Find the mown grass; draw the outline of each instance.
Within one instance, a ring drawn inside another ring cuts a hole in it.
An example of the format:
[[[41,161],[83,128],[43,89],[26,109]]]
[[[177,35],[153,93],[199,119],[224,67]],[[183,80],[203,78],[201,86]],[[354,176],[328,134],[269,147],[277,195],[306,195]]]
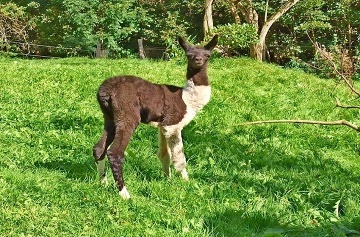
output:
[[[135,74],[154,82],[183,85],[185,76],[185,63],[180,61],[159,62],[130,59],[122,60],[95,60],[78,58],[55,60],[24,60],[1,58],[0,63],[0,148],[2,155],[0,162],[0,236],[335,236],[358,235],[360,228],[360,191],[359,134],[346,127],[289,124],[273,125],[241,126],[242,122],[272,119],[300,119],[331,120],[346,119],[360,125],[359,110],[347,110],[335,108],[335,96],[345,103],[357,103],[345,87],[298,71],[282,69],[276,66],[256,62],[245,58],[235,59],[219,59],[211,62],[209,72],[213,88],[213,99],[183,132],[185,151],[187,156],[190,181],[186,183],[176,176],[168,180],[162,177],[160,164],[156,158],[157,142],[156,129],[143,125],[139,126],[128,147],[125,168],[125,181],[133,199],[124,202],[118,195],[114,183],[107,187],[99,186],[92,156],[92,147],[101,134],[103,125],[102,116],[97,104],[95,94],[100,83],[107,77],[119,74]],[[107,175],[112,180],[111,172]]]

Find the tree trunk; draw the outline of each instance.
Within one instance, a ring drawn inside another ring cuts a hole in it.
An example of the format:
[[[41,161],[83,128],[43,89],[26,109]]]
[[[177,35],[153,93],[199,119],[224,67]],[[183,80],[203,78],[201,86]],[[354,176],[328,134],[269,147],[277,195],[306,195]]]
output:
[[[268,19],[267,19],[262,28],[260,32],[259,39],[262,49],[260,50],[263,50],[263,46],[265,45],[265,40],[268,32],[270,28],[273,24],[276,21],[284,14],[293,6],[300,0],[289,0],[288,2],[284,4],[281,8]],[[261,59],[262,60],[263,60],[262,56]]]
[[[254,43],[250,45],[250,57],[259,61],[261,61],[263,57],[263,44],[259,43]]]
[[[99,41],[97,44],[96,54],[96,58],[107,58],[108,56],[108,49],[102,47],[102,45],[103,47],[102,42]]]
[[[241,24],[241,20],[240,17],[237,12],[237,8],[234,2],[233,1],[229,1],[230,6],[232,14],[233,14],[235,21],[235,23],[240,24]]]
[[[259,33],[259,43],[251,44],[250,49],[250,56],[257,60],[263,60],[263,51],[265,44],[265,39],[268,32],[273,23],[281,17],[286,12],[300,0],[288,0],[285,4],[281,6],[279,10],[272,15],[268,20],[266,15],[265,23]],[[258,15],[251,0],[228,0],[229,3],[236,6],[240,11],[244,17],[248,24],[253,24],[257,30],[259,26]]]
[[[205,11],[203,23],[204,36],[208,35],[209,33],[213,28],[212,8],[212,6],[213,0],[205,0]]]
[[[146,58],[145,53],[144,47],[143,44],[143,39],[141,38],[142,39],[138,39],[139,56],[141,59],[145,59]]]

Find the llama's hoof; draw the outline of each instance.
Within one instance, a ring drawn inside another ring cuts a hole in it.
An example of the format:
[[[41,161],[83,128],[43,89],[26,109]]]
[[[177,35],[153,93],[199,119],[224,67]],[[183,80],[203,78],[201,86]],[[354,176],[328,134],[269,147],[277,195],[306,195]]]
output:
[[[102,177],[100,179],[100,184],[106,186],[108,186],[109,182],[108,184],[108,180],[106,176]]]
[[[171,178],[172,174],[171,175],[171,170],[169,169],[163,172],[164,176],[164,177]]]
[[[124,186],[122,190],[120,192],[119,190],[119,195],[125,200],[126,200],[130,199],[130,195],[125,186]]]
[[[186,169],[183,169],[180,173],[182,178],[186,181],[189,181],[188,173],[187,173]]]

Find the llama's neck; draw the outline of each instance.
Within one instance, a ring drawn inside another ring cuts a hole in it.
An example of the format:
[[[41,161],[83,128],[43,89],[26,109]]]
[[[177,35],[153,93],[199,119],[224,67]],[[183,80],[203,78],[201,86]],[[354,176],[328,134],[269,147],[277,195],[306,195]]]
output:
[[[209,86],[209,82],[207,74],[207,65],[205,65],[205,66],[199,69],[197,68],[193,68],[190,66],[188,66],[187,71],[187,76],[186,74],[187,80],[192,80],[196,86]]]
[[[206,69],[192,70],[188,68],[187,75],[187,80],[185,88],[183,90],[183,99],[186,105],[188,110],[190,109],[196,112],[200,110],[209,102],[211,94],[211,89],[206,71]]]

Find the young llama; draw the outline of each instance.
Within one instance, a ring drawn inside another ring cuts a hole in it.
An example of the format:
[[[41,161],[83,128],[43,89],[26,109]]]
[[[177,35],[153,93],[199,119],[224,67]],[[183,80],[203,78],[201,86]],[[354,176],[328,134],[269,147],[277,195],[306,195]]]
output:
[[[158,127],[159,143],[158,157],[162,164],[163,173],[167,176],[171,176],[170,165],[171,157],[175,170],[179,172],[183,179],[188,180],[188,175],[186,169],[186,160],[183,149],[183,144],[181,135],[181,131],[209,101],[211,92],[207,72],[208,60],[213,49],[216,45],[218,41],[218,35],[215,35],[210,42],[203,47],[190,45],[181,37],[178,38],[178,42],[185,52],[188,59],[186,87],[182,88],[170,85],[154,84],[134,76],[118,76],[107,79],[100,86],[97,94],[97,98],[104,117],[104,131],[102,136],[98,142],[94,145],[93,153],[101,183],[107,183],[105,160],[105,156],[107,155],[113,175],[118,187],[120,196],[124,199],[129,199],[130,196],[124,183],[123,174],[124,152],[134,131],[140,122],[153,125]]]

